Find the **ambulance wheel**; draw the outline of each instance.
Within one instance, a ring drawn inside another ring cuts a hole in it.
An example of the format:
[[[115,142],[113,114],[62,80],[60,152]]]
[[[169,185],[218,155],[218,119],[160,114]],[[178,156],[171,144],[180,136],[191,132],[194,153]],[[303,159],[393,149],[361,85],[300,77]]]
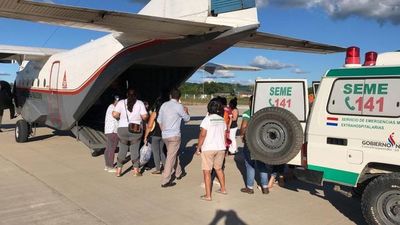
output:
[[[248,147],[255,159],[271,165],[278,165],[287,163],[297,155],[301,149],[303,142],[303,130],[298,120],[294,114],[282,108],[274,107],[260,109],[251,119],[247,129],[246,140]]]
[[[18,120],[16,124],[15,131],[15,138],[16,142],[21,143],[27,142],[28,141],[29,133],[29,124],[24,120]]]
[[[364,192],[362,196],[361,205],[363,214],[365,219],[368,224],[374,224],[396,225],[400,224],[400,173],[394,173],[390,174],[381,175],[369,183]]]

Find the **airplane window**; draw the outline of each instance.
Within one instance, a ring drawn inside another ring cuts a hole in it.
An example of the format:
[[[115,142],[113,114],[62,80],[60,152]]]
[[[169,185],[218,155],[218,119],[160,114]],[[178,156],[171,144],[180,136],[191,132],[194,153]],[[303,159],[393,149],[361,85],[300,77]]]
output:
[[[31,86],[34,86],[34,80],[32,80]]]
[[[40,79],[37,79],[37,87],[39,87],[40,81]]]
[[[46,79],[44,79],[43,82],[43,87],[46,87]]]

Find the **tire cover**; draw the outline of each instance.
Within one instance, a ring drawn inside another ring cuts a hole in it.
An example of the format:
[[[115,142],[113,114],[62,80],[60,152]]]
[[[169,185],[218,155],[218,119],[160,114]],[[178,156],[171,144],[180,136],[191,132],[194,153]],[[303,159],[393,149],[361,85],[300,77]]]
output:
[[[268,107],[260,110],[254,114],[250,121],[247,129],[246,140],[247,145],[252,155],[253,159],[255,159],[271,165],[285,164],[295,157],[301,149],[304,137],[303,134],[303,130],[300,123],[294,114],[287,110],[277,107]]]

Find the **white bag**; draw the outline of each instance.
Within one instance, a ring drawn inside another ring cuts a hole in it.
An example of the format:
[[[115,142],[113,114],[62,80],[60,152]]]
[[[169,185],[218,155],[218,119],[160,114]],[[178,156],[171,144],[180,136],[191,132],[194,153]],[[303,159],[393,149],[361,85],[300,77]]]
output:
[[[151,144],[149,143],[145,144],[144,144],[140,150],[140,165],[142,166],[144,165],[150,160],[152,152],[151,148]]]

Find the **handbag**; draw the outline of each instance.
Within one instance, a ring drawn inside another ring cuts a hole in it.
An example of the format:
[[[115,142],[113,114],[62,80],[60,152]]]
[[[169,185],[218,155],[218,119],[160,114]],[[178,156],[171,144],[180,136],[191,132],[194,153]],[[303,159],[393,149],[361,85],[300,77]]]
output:
[[[126,115],[128,123],[128,130],[131,134],[132,133],[138,134],[142,132],[142,129],[140,124],[134,123],[129,123],[128,111],[127,108],[126,103],[125,105]]]
[[[129,123],[128,126],[128,131],[131,133],[141,133],[141,125],[139,124],[133,123]]]

